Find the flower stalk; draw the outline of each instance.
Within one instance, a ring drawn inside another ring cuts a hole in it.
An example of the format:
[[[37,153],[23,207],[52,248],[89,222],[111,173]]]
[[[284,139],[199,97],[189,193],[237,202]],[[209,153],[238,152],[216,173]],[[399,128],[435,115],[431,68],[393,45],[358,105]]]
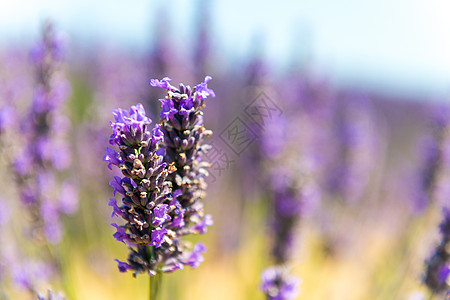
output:
[[[204,106],[204,99],[215,93],[207,87],[208,76],[205,81],[192,89],[181,84],[179,90],[171,86],[168,78],[151,81],[152,85],[168,89],[168,96],[160,100],[162,104],[161,122],[150,129],[152,120],[146,116],[144,108],[140,103],[131,107],[128,112],[122,109],[113,110],[115,121],[110,123],[113,131],[109,141],[116,149],[107,146],[104,158],[111,170],[113,165],[121,170],[123,177],[115,176],[110,185],[114,188],[113,195],[119,194],[122,199],[120,205],[113,197],[108,204],[113,208],[112,216],[121,217],[125,224],[121,225],[114,223],[110,224],[117,230],[113,237],[127,245],[130,250],[127,262],[117,261],[120,272],[132,271],[134,276],[140,273],[150,274],[149,285],[149,299],[158,297],[163,273],[172,272],[188,265],[196,269],[204,259],[202,255],[207,249],[201,242],[193,246],[189,242],[182,241],[182,237],[188,234],[203,234],[212,223],[212,216],[204,214],[202,200],[204,199],[206,186],[204,179],[209,163],[202,161],[202,155],[209,147],[203,144],[203,138],[212,134],[203,127],[203,114],[201,110]]]

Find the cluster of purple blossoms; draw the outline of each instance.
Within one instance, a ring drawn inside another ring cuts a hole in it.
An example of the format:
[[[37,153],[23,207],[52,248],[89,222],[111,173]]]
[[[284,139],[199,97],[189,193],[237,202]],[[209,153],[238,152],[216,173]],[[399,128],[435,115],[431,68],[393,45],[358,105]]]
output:
[[[16,158],[14,164],[21,200],[28,209],[31,215],[33,224],[30,234],[34,238],[56,244],[62,239],[62,227],[60,223],[60,214],[72,214],[77,208],[78,200],[76,188],[68,179],[61,184],[58,179],[60,172],[67,169],[70,164],[70,149],[66,138],[69,122],[63,111],[63,106],[69,94],[70,86],[61,74],[64,55],[64,45],[62,35],[56,32],[51,24],[47,23],[44,29],[42,40],[31,50],[31,59],[35,66],[37,80],[31,105],[22,122],[22,135],[25,141],[21,151]]]
[[[206,226],[211,226],[213,222],[211,215],[204,215],[202,201],[206,195],[205,191],[207,186],[205,178],[208,174],[207,169],[211,164],[202,160],[202,156],[211,147],[203,143],[204,139],[212,135],[212,131],[205,129],[203,122],[203,109],[205,99],[209,96],[215,97],[213,90],[208,88],[207,84],[211,77],[207,76],[204,82],[197,85],[193,88],[180,84],[179,89],[170,85],[169,78],[165,78],[160,81],[155,79],[151,80],[151,85],[167,89],[167,95],[164,99],[160,99],[162,106],[161,116],[162,120],[161,128],[165,139],[164,143],[166,151],[165,161],[170,164],[174,164],[176,171],[170,174],[168,178],[172,184],[174,191],[179,194],[178,199],[184,211],[184,228],[179,234],[202,233],[206,232]]]
[[[118,231],[113,235],[117,240],[125,243],[131,248],[127,262],[117,261],[120,272],[134,271],[134,275],[146,272],[152,275],[162,272],[171,272],[188,265],[195,268],[203,261],[202,253],[207,249],[201,242],[192,247],[188,243],[181,240],[182,235],[190,234],[205,233],[208,226],[212,225],[211,215],[204,215],[201,201],[204,197],[206,185],[203,178],[208,172],[204,169],[208,164],[201,161],[200,152],[206,151],[206,145],[202,145],[203,136],[209,133],[204,129],[201,109],[205,98],[213,93],[207,86],[207,81],[198,85],[193,89],[182,86],[179,91],[172,87],[166,78],[160,81],[152,80],[152,85],[168,89],[168,97],[161,100],[162,106],[161,116],[163,120],[150,131],[151,120],[145,115],[145,111],[141,103],[131,107],[128,113],[121,109],[112,111],[116,121],[111,123],[113,133],[110,138],[110,144],[119,146],[119,153],[108,146],[104,160],[108,162],[108,168],[114,165],[120,168],[124,177],[115,177],[111,184],[114,189],[114,194],[119,193],[122,197],[122,205],[118,205],[115,199],[110,199],[110,204],[113,208],[113,215],[122,217],[125,221],[125,225],[112,224]]]
[[[440,230],[442,237],[440,244],[436,248],[433,254],[426,262],[427,266],[426,273],[424,278],[424,282],[429,288],[434,293],[442,293],[450,290],[450,286],[448,282],[450,278],[450,207],[444,207],[443,212],[443,220],[440,225]]]

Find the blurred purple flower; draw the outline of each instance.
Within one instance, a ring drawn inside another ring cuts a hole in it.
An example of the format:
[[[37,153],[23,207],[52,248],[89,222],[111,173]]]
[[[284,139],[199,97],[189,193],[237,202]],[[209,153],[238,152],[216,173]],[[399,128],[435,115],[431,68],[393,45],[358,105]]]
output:
[[[158,87],[169,90],[174,89],[176,88],[171,85],[170,85],[169,81],[171,81],[172,80],[168,77],[164,77],[164,78],[160,80],[156,79],[151,79],[150,81],[150,85],[154,87]]]
[[[207,250],[206,246],[202,243],[197,243],[194,247],[188,258],[184,263],[192,267],[193,268],[197,268],[204,260],[202,254],[206,252]]]
[[[25,141],[21,152],[16,156],[14,164],[20,197],[24,205],[29,209],[34,221],[33,228],[36,237],[45,236],[50,243],[57,244],[62,237],[63,232],[60,220],[60,214],[73,214],[78,206],[77,186],[66,181],[60,184],[58,180],[61,174],[57,171],[65,171],[70,165],[71,152],[67,142],[67,119],[63,113],[63,105],[67,98],[70,87],[67,81],[62,78],[61,70],[63,54],[61,52],[63,48],[61,35],[56,32],[51,24],[47,23],[44,29],[42,39],[31,52],[31,57],[35,65],[37,79],[31,105],[21,123],[22,135]]]
[[[296,277],[288,275],[287,271],[280,267],[270,267],[263,271],[261,276],[262,280],[261,290],[266,294],[268,300],[276,300],[295,299],[298,295],[299,291],[298,291],[300,280]]]
[[[208,215],[205,215],[203,219],[192,228],[202,234],[206,233],[207,232],[207,228],[208,226],[212,226],[214,223],[211,215],[207,214]]]

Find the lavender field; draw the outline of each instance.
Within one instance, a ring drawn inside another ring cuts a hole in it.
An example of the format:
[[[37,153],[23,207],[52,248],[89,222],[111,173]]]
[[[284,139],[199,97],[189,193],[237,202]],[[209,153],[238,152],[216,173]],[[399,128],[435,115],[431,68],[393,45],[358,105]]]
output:
[[[450,300],[450,100],[427,93],[397,93],[392,89],[356,84],[341,84],[331,72],[321,72],[307,55],[292,56],[283,67],[264,53],[264,44],[257,36],[245,55],[220,48],[211,26],[215,24],[209,13],[207,2],[200,2],[189,43],[174,43],[174,29],[166,24],[171,9],[154,12],[165,16],[147,32],[153,41],[139,49],[122,44],[78,39],[50,18],[36,25],[36,38],[0,43],[0,146],[0,299],[147,299],[282,300],[287,299],[330,300]]]

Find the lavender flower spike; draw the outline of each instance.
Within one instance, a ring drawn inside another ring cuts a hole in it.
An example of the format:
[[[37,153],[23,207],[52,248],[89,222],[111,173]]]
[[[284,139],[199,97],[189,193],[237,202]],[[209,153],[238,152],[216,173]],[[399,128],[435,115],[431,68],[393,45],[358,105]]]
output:
[[[202,201],[206,195],[205,191],[207,186],[204,180],[208,173],[206,169],[210,164],[202,160],[203,155],[210,147],[203,143],[204,138],[211,136],[212,132],[203,126],[203,109],[205,99],[210,96],[215,97],[214,91],[208,87],[208,82],[213,78],[206,76],[204,81],[192,88],[181,84],[176,88],[169,84],[170,79],[166,77],[161,80],[152,79],[150,85],[167,89],[167,94],[165,98],[159,100],[162,104],[161,119],[161,129],[164,134],[164,144],[166,151],[165,161],[169,164],[174,164],[176,171],[167,177],[171,181],[174,193],[180,194],[177,198],[181,206],[180,208],[183,214],[183,227],[176,230],[179,235],[203,233],[207,232],[207,226],[213,225],[212,216],[204,214]]]
[[[118,146],[118,152],[112,148],[107,148],[104,160],[121,169],[123,177],[114,177],[110,184],[114,189],[113,193],[121,195],[122,201],[121,206],[112,198],[109,203],[113,207],[113,216],[119,216],[125,221],[125,225],[112,224],[117,230],[114,236],[117,240],[128,245],[130,250],[127,262],[117,260],[119,272],[133,271],[134,277],[139,273],[147,273],[151,275],[183,269],[185,264],[196,268],[197,264],[191,260],[194,258],[199,261],[203,259],[200,254],[203,250],[194,247],[192,252],[188,251],[188,246],[181,242],[179,233],[184,230],[185,223],[183,217],[185,211],[177,199],[179,192],[172,192],[172,182],[167,178],[176,171],[174,164],[165,161],[166,152],[164,148],[165,137],[158,123],[151,131],[149,127],[152,121],[145,115],[145,111],[141,103],[131,107],[129,112],[119,109],[113,111],[115,121],[110,123],[113,131],[109,140],[111,145]]]
[[[67,136],[67,130],[69,122],[63,111],[63,106],[68,97],[70,86],[62,76],[63,60],[63,42],[59,33],[53,27],[51,23],[47,23],[44,29],[42,39],[32,50],[30,56],[35,65],[36,75],[36,84],[31,105],[25,117],[21,122],[22,128],[21,136],[24,137],[25,143],[14,162],[17,181],[22,202],[27,208],[32,218],[33,227],[30,231],[33,238],[38,239],[44,239],[53,244],[59,243],[63,233],[60,219],[61,214],[70,214],[74,212],[77,206],[77,198],[73,183],[60,184],[59,178],[61,174],[59,171],[65,171],[70,165],[70,154]],[[70,199],[63,194],[70,190]]]
[[[166,179],[169,172],[174,169],[163,161],[164,150],[158,147],[162,136],[157,125],[152,133],[148,128],[152,121],[145,115],[145,111],[141,103],[131,107],[129,112],[119,109],[112,111],[116,121],[110,123],[114,133],[110,136],[110,145],[118,145],[119,153],[111,148],[107,148],[104,160],[120,168],[124,177],[115,177],[111,184],[115,193],[122,195],[122,206],[118,206],[115,200],[111,199],[110,204],[113,208],[113,215],[121,216],[125,220],[126,224],[122,226],[111,224],[118,230],[113,236],[119,241],[129,245],[131,252],[127,263],[118,261],[120,271],[134,270],[135,274],[142,272],[154,273],[158,270],[161,257],[156,253],[163,243],[168,245],[174,242],[170,239],[171,221],[177,214],[173,207],[167,207],[173,201],[170,184]]]

